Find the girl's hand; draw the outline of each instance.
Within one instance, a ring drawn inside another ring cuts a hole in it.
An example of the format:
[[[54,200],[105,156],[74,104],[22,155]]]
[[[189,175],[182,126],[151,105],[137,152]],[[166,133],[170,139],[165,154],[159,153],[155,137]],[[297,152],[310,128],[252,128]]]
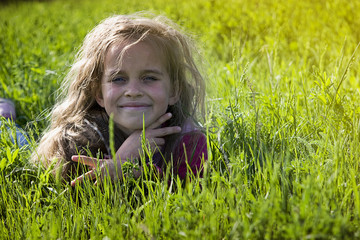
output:
[[[74,155],[71,159],[72,161],[81,163],[90,167],[90,171],[80,176],[71,182],[71,186],[75,186],[76,182],[83,182],[85,177],[86,178],[91,179],[91,180],[96,178],[98,173],[96,172],[99,172],[100,179],[99,177],[96,181],[95,184],[96,186],[98,183],[103,181],[104,177],[109,175],[111,180],[114,181],[121,179],[122,175],[121,166],[126,160],[116,162],[117,167],[116,165],[115,167],[115,162],[111,159],[99,159],[82,155]]]
[[[165,143],[164,137],[173,134],[181,132],[181,128],[178,126],[158,128],[164,123],[172,117],[172,113],[166,113],[153,123],[145,129],[145,138],[150,149],[155,150],[156,147],[162,147]],[[143,154],[142,149],[141,134],[144,132],[141,130],[137,130],[130,135],[124,142],[121,146],[116,153],[117,157],[123,159],[132,159],[140,157]]]
[[[92,169],[90,171],[72,181],[70,186],[75,186],[76,182],[83,182],[84,178],[95,179],[98,171],[99,171],[100,178],[94,183],[97,184],[103,180],[105,176],[110,175],[111,180],[115,181],[122,178],[122,174],[121,165],[129,159],[134,159],[139,158],[142,153],[142,147],[141,138],[142,130],[139,130],[132,133],[124,142],[121,146],[116,153],[117,160],[115,165],[114,159],[99,159],[91,157],[83,156],[76,155],[72,156],[72,161],[78,162],[87,165]],[[171,118],[171,113],[166,113],[153,123],[145,129],[145,138],[150,146],[150,149],[155,149],[155,147],[164,145],[165,141],[163,137],[180,132],[181,128],[177,126],[170,127],[158,128],[165,122]],[[134,177],[138,177],[141,173],[136,172]]]

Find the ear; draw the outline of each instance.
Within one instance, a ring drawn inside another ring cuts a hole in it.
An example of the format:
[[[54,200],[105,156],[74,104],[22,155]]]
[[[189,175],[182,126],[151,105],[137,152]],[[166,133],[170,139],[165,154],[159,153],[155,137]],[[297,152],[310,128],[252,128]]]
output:
[[[98,104],[102,107],[104,108],[105,107],[104,103],[104,99],[103,98],[102,93],[101,91],[97,91],[97,93],[95,95],[95,99]]]
[[[180,95],[178,90],[174,90],[173,93],[169,98],[169,105],[173,105],[177,103],[178,102],[180,97],[179,97]]]

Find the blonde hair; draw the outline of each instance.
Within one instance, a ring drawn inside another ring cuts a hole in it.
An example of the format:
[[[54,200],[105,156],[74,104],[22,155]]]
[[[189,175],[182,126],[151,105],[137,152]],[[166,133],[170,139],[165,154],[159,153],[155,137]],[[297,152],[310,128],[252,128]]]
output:
[[[32,160],[36,162],[40,161],[47,167],[55,160],[57,164],[71,162],[67,153],[69,147],[65,144],[83,144],[87,145],[96,142],[95,146],[99,146],[99,136],[106,139],[107,135],[101,136],[103,131],[108,131],[108,116],[96,102],[95,97],[101,86],[101,79],[103,74],[105,57],[109,48],[119,42],[131,44],[141,41],[150,41],[156,44],[164,55],[167,64],[167,68],[174,91],[179,94],[179,101],[173,106],[169,106],[169,111],[173,113],[173,117],[169,125],[181,125],[189,118],[196,121],[199,112],[203,115],[204,97],[205,92],[204,81],[194,61],[193,54],[195,49],[190,38],[179,30],[178,26],[164,16],[153,16],[149,17],[144,14],[135,14],[131,15],[116,15],[108,18],[103,21],[87,34],[71,68],[61,87],[62,91],[59,102],[52,109],[50,125],[43,136],[36,151],[33,153]],[[87,119],[94,120],[97,130],[88,132],[89,125]],[[119,136],[119,145],[125,140],[124,136]],[[106,142],[108,140],[100,139]]]

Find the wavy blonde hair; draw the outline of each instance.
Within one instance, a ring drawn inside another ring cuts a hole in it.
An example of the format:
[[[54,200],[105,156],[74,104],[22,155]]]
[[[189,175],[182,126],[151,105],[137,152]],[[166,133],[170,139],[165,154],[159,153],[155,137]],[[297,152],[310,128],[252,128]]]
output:
[[[51,113],[51,121],[41,140],[37,149],[32,156],[32,162],[42,162],[46,168],[51,165],[55,160],[57,164],[68,162],[67,147],[62,145],[75,143],[79,141],[85,144],[99,141],[98,131],[93,133],[86,131],[84,122],[87,116],[100,115],[97,125],[104,123],[99,128],[105,131],[108,127],[107,114],[101,110],[95,99],[97,92],[101,87],[101,80],[104,70],[105,55],[112,45],[121,42],[131,44],[141,41],[150,41],[156,44],[164,55],[173,90],[179,95],[179,101],[173,106],[169,106],[169,111],[173,113],[173,117],[169,125],[175,125],[182,126],[187,118],[195,119],[204,113],[204,97],[205,91],[203,78],[195,64],[193,56],[195,49],[191,39],[185,34],[170,20],[162,16],[145,16],[144,12],[131,15],[115,15],[104,20],[87,34],[82,45],[68,74],[64,80],[61,87],[62,91],[59,98]],[[120,145],[125,137],[120,138]],[[175,142],[170,137],[169,142]],[[73,142],[66,139],[72,138]]]

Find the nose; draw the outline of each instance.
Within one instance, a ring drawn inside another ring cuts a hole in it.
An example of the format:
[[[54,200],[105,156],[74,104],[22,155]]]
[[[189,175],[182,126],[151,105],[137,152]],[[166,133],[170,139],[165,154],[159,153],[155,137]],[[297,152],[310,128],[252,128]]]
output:
[[[125,96],[130,97],[139,97],[143,95],[143,93],[141,89],[141,85],[138,81],[134,80],[130,80],[126,86],[125,95]]]

